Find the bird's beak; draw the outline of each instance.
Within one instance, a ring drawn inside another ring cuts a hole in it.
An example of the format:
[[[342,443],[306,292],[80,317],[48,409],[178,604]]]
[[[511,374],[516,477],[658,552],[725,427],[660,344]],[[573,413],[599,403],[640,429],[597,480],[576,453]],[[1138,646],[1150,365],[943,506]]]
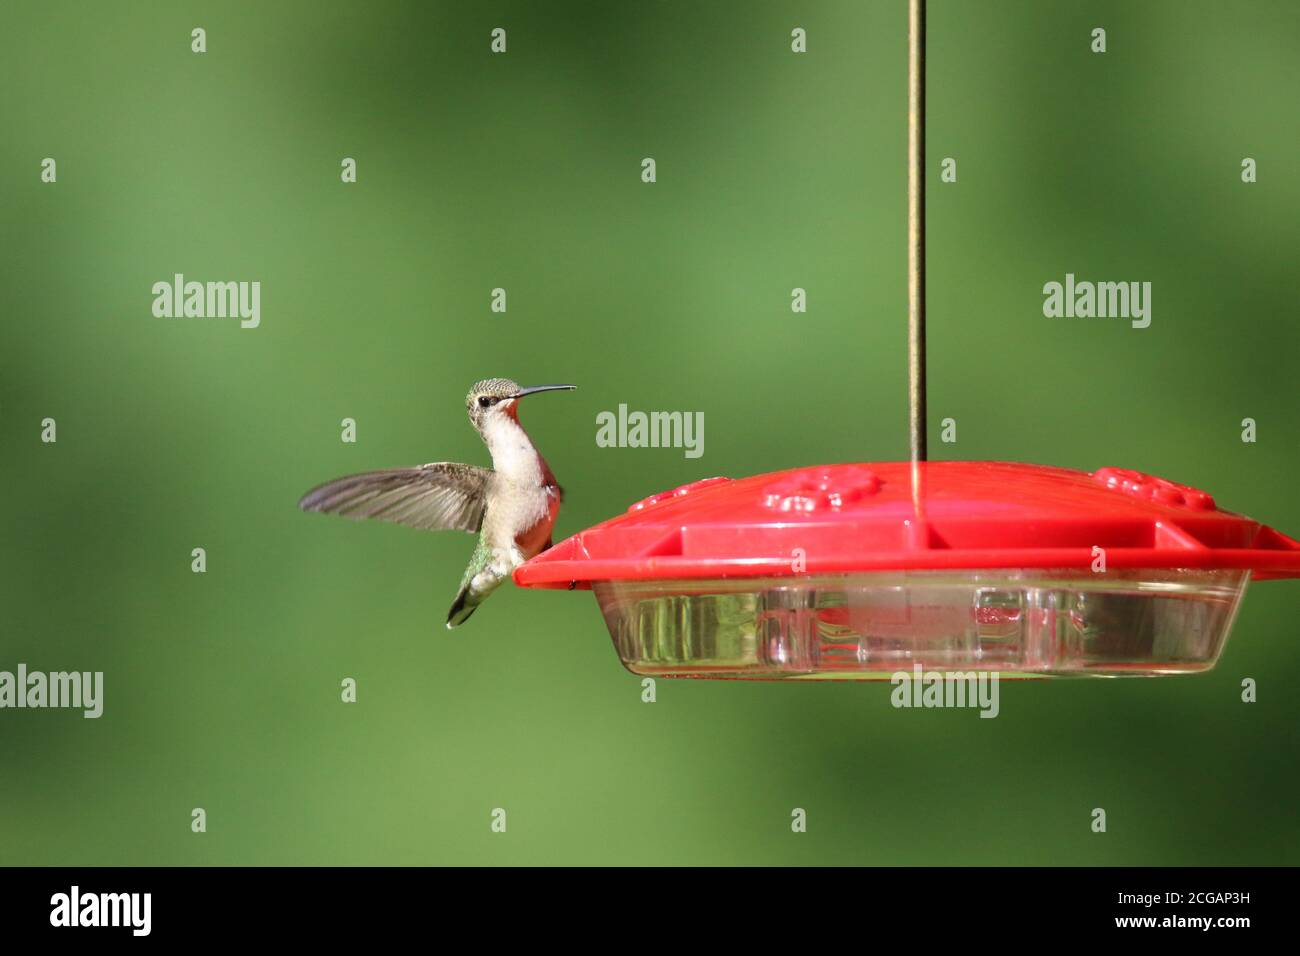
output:
[[[514,398],[520,398],[529,395],[544,392],[560,390],[571,390],[576,389],[576,386],[571,384],[553,384],[551,385],[544,385],[527,387],[521,388]]]

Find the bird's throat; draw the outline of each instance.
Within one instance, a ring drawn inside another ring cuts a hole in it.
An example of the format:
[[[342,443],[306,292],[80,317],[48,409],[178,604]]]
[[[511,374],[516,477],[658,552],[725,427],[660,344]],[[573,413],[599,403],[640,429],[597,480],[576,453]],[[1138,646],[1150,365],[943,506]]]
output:
[[[513,415],[500,415],[487,423],[482,435],[492,459],[494,471],[511,481],[523,484],[541,483],[541,475],[543,468],[540,457],[530,438]]]

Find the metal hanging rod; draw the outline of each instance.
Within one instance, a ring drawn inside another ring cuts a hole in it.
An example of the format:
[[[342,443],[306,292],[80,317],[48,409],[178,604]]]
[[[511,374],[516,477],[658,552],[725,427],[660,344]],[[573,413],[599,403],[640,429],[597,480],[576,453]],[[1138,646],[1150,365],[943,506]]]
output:
[[[925,264],[925,0],[909,0],[908,111],[908,344],[910,439],[911,459],[914,463],[927,460],[926,404]]]

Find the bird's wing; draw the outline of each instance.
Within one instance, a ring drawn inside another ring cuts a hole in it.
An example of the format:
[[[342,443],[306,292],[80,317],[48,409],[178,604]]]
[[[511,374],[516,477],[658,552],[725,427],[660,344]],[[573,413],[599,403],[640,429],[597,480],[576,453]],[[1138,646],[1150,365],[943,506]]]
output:
[[[448,529],[478,532],[482,524],[490,469],[452,462],[437,462],[417,467],[386,469],[339,478],[313,489],[299,501],[299,508],[305,511],[336,513],[353,519],[372,518],[421,529]]]

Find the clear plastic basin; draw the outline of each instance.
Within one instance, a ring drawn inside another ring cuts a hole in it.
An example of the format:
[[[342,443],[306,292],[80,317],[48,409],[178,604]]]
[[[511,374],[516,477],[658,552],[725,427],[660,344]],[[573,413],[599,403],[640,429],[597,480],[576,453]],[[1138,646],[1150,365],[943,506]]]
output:
[[[999,672],[1003,676],[1145,676],[1206,671],[1217,662],[1250,575],[1240,570],[1138,570],[1101,573],[1016,569],[1008,570],[888,572],[799,577],[661,581],[596,581],[593,588],[622,663],[634,673],[651,676],[768,679],[884,679],[918,665],[927,670]]]

